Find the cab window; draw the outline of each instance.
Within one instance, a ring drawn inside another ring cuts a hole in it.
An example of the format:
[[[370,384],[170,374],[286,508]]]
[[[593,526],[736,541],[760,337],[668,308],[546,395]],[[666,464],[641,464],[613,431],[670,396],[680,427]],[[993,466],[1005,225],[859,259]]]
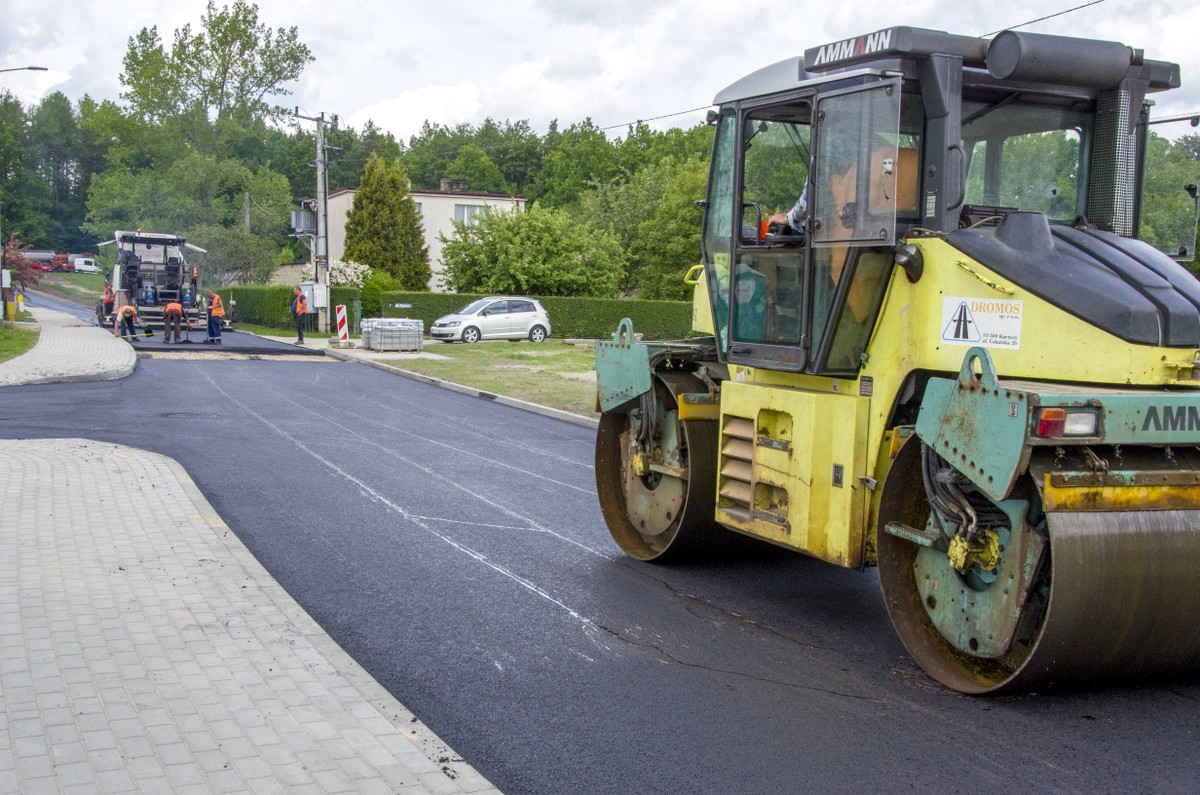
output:
[[[898,214],[913,216],[917,212],[919,171],[919,119],[913,119],[907,126],[914,131],[901,133],[901,96],[896,84],[884,83],[824,97],[818,104],[812,216],[811,337],[815,363],[826,374],[857,372],[890,277]]]
[[[735,169],[737,154],[737,119],[733,107],[721,108],[711,160],[702,243],[703,255],[716,335],[723,352],[728,342],[728,308],[730,300],[730,266],[732,259],[734,217],[733,213]]]
[[[999,100],[994,102],[963,102],[963,148],[968,158],[965,199],[971,221],[987,216],[989,210],[1024,210],[1044,213],[1051,221],[1068,222],[1087,211],[1083,201],[1087,176],[1087,162],[1083,155],[1090,132],[1090,115],[1082,111],[1027,102]]]
[[[798,369],[804,361],[800,346],[803,333],[803,277],[806,253],[805,239],[806,211],[803,207],[811,156],[811,102],[796,99],[788,103],[750,109],[742,123],[742,167],[741,220],[737,260],[733,270],[733,301],[730,307],[732,353],[766,361],[784,369]],[[781,349],[769,350],[757,346],[787,346]]]

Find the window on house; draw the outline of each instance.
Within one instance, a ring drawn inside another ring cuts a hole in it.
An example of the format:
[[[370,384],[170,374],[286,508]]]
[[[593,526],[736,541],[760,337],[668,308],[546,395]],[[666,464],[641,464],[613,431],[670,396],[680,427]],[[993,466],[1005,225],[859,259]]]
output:
[[[475,218],[483,213],[484,209],[483,205],[473,205],[455,204],[455,221],[471,223],[476,223]]]

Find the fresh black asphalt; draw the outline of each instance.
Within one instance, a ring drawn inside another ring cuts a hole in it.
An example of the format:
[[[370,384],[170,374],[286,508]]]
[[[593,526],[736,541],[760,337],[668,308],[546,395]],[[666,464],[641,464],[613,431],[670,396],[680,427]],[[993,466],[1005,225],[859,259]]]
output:
[[[874,574],[848,571],[769,548],[744,545],[721,560],[675,567],[638,563],[622,555],[605,531],[594,493],[591,430],[349,363],[208,356],[198,359],[140,359],[134,376],[118,381],[0,388],[0,437],[83,437],[158,451],[180,461],[222,517],[278,580],[350,654],[485,776],[507,793],[962,792],[1189,791],[1197,780],[1200,682],[1190,680],[975,700],[942,690],[914,667],[890,629]]]

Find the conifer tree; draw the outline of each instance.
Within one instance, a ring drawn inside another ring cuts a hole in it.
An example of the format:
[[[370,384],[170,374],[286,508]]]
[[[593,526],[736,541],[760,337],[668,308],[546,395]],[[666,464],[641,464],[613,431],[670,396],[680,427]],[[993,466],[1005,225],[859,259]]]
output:
[[[344,258],[364,264],[395,277],[406,291],[427,290],[431,273],[421,220],[409,190],[408,178],[399,162],[386,163],[373,153],[367,163],[347,219]]]

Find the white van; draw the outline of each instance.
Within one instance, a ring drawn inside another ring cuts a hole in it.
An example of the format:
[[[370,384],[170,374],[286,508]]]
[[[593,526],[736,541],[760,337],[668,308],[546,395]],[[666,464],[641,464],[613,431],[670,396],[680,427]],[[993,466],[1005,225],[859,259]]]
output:
[[[74,266],[75,271],[81,273],[99,273],[99,269],[92,258],[84,258],[82,257],[75,260]]]

